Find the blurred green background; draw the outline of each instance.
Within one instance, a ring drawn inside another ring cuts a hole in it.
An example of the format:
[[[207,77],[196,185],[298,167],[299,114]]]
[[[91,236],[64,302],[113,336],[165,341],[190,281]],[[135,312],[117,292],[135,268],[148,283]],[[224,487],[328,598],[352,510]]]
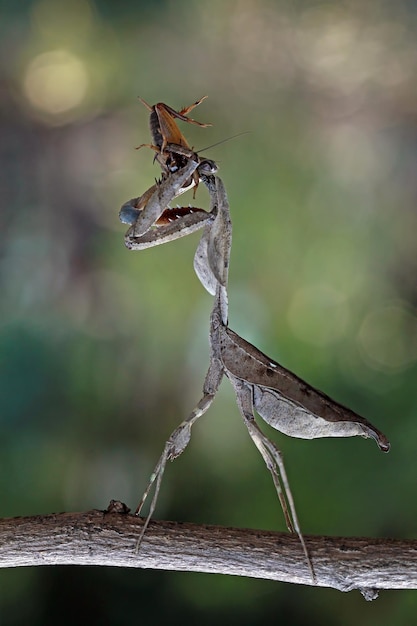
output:
[[[265,428],[282,449],[304,534],[416,537],[417,297],[416,1],[277,2],[258,0],[195,2],[67,0],[28,0],[16,3],[0,2],[1,325],[0,329],[1,405],[1,517],[104,508],[113,497],[135,508],[167,436],[198,402],[208,361],[208,322],[212,301],[193,274],[192,259],[200,234],[140,253],[126,251],[117,212],[122,203],[147,189],[159,173],[150,151],[133,149],[149,139],[148,114],[136,97],[181,108],[204,95],[210,96],[191,116],[214,127],[180,126],[196,150],[244,130],[251,133],[203,153],[217,161],[229,195],[234,229],[230,283],[230,324],[235,330],[285,366],[375,423],[392,440],[392,453],[383,456],[372,441],[362,439],[299,441]],[[369,604],[359,594],[219,576],[166,572],[53,567],[8,570],[0,572],[0,624],[59,624],[124,624],[136,620],[175,624],[218,623],[263,624],[272,620],[290,624],[411,624],[416,617],[417,594],[391,590]],[[158,518],[247,527],[285,530],[270,476],[242,424],[227,380],[210,410],[195,427],[190,448],[167,469],[156,514]],[[198,189],[197,205],[208,206],[206,190]]]

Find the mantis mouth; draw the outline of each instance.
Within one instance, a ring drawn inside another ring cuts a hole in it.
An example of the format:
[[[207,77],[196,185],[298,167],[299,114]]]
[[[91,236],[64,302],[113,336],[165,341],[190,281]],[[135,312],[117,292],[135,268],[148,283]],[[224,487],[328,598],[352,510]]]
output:
[[[157,221],[155,225],[157,227],[171,223],[184,218],[189,215],[197,213],[204,214],[209,214],[204,209],[198,208],[189,206],[191,207],[179,207],[173,208],[169,207],[165,210]]]
[[[201,208],[188,206],[190,207],[174,207],[176,208],[167,207],[160,216],[153,226],[157,228],[184,218],[197,213],[208,215],[208,212]],[[144,209],[137,208],[137,204],[138,198],[134,198],[125,203],[121,208],[119,216],[121,221],[126,224],[133,226]]]
[[[126,222],[132,224],[125,236],[125,244],[128,249],[137,250],[141,250],[163,244],[185,236],[199,230],[214,219],[214,215],[211,213],[202,209],[194,207],[188,207],[166,208],[159,218],[149,230],[143,235],[137,238],[133,235],[134,225],[138,215],[139,210],[131,206],[132,200],[123,207],[123,217],[127,219],[127,214],[134,219],[130,222]]]

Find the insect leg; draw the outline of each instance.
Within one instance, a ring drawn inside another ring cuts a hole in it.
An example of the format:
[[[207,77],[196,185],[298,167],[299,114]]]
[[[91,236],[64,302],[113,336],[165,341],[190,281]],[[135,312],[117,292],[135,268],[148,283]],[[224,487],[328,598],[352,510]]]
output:
[[[158,116],[161,117],[167,114],[173,118],[176,118],[189,123],[194,124],[201,127],[208,127],[213,124],[204,124],[186,116],[187,112],[188,113],[202,102],[207,96],[205,96],[193,104],[183,108],[179,111],[174,110],[172,107],[163,103],[157,103],[154,108],[158,112]]]
[[[145,533],[155,509],[167,461],[172,461],[179,456],[186,449],[191,437],[191,429],[194,423],[208,410],[214,399],[223,376],[223,370],[219,361],[211,356],[211,362],[205,379],[203,391],[203,396],[187,419],[182,422],[173,432],[167,441],[161,456],[152,474],[148,485],[134,514],[139,515],[146,499],[155,481],[156,481],[155,490],[153,497],[151,501],[148,514],[142,528],[136,547],[136,551],[138,551],[142,542]]]
[[[188,114],[189,112],[197,106],[204,100],[209,96],[204,96],[201,98],[191,105],[190,105],[187,107],[185,107],[178,112],[179,114],[184,115]]]
[[[316,581],[313,566],[302,535],[293,499],[285,469],[282,454],[275,444],[264,435],[255,421],[253,403],[253,389],[251,384],[234,377],[228,376],[231,381],[236,393],[237,404],[249,433],[249,434],[262,456],[267,467],[271,474],[284,515],[287,526],[290,532],[296,532],[300,541],[313,581]]]
[[[154,107],[150,105],[144,100],[140,97],[138,97],[138,98],[143,105],[151,112],[152,112]]]
[[[144,143],[142,144],[141,144],[134,149],[138,150],[141,149],[143,147],[147,147],[158,153],[160,152],[160,148],[159,147],[152,144]]]

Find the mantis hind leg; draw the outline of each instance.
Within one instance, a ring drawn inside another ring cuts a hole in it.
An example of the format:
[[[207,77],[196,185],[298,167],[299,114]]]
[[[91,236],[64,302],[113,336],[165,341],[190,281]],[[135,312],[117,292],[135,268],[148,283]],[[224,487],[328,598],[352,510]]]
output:
[[[272,477],[277,494],[281,505],[286,523],[289,531],[297,534],[301,544],[313,581],[316,580],[312,563],[300,527],[283,460],[282,454],[275,444],[265,436],[255,421],[252,392],[253,394],[252,385],[251,385],[239,379],[230,377],[231,381],[236,393],[237,404],[250,436],[258,449]]]

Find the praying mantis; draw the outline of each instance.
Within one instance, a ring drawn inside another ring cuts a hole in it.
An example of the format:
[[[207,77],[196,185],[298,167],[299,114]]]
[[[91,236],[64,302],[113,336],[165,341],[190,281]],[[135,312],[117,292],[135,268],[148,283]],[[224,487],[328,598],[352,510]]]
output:
[[[169,437],[135,513],[139,516],[154,483],[155,489],[137,545],[139,547],[155,509],[167,461],[179,457],[190,442],[192,426],[211,406],[223,378],[227,378],[234,389],[238,408],[250,436],[261,455],[270,473],[281,505],[288,530],[298,535],[313,582],[315,578],[313,564],[302,534],[281,453],[276,444],[263,433],[255,419],[255,411],[266,423],[286,435],[304,439],[360,436],[374,439],[382,452],[389,452],[390,446],[387,437],[367,420],[317,390],[259,350],[231,329],[228,322],[228,275],[232,237],[232,228],[227,194],[214,162],[200,161],[193,152],[181,168],[166,175],[164,179],[139,198],[122,205],[121,218],[131,226],[126,235],[125,242],[130,249],[140,250],[177,239],[204,227],[194,258],[194,269],[202,285],[214,298],[209,330],[210,358],[201,398],[194,409]],[[181,193],[186,182],[196,173],[207,188],[210,196],[210,211],[194,208],[166,209],[169,203]]]

